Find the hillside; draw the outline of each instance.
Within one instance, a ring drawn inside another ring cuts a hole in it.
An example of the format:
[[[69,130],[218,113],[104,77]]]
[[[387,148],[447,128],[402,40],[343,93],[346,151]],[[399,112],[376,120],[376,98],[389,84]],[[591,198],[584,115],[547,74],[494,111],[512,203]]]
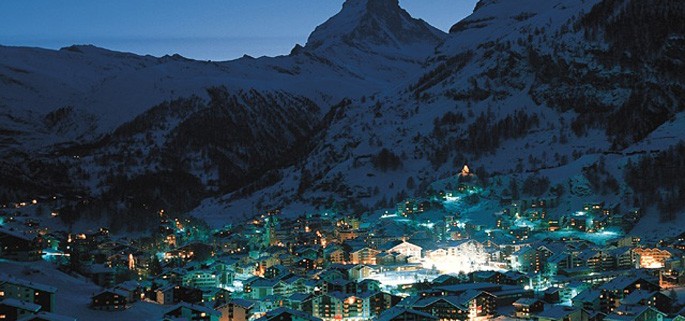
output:
[[[683,174],[683,166],[673,166],[668,175],[655,175],[649,194],[633,178],[636,163],[652,167],[660,159],[678,159],[682,149],[669,149],[682,140],[685,82],[685,10],[679,1],[664,1],[651,5],[635,0],[521,0],[480,0],[472,15],[454,25],[448,35],[411,16],[394,0],[348,0],[339,13],[314,30],[304,46],[295,46],[290,56],[240,59],[226,62],[199,62],[178,56],[144,57],[87,46],[75,46],[56,51],[31,48],[0,47],[0,147],[11,156],[1,161],[12,179],[2,180],[1,202],[55,193],[85,196],[93,201],[75,208],[86,219],[112,215],[119,226],[131,218],[152,215],[161,209],[198,216],[216,227],[266,210],[279,209],[292,215],[332,209],[356,215],[392,208],[399,202],[432,189],[449,188],[465,162],[481,177],[486,193],[482,204],[467,210],[485,221],[492,221],[491,205],[512,196],[512,183],[549,182],[526,192],[528,197],[564,192],[558,214],[594,197],[650,210],[649,229],[679,216],[683,188],[666,177]]]

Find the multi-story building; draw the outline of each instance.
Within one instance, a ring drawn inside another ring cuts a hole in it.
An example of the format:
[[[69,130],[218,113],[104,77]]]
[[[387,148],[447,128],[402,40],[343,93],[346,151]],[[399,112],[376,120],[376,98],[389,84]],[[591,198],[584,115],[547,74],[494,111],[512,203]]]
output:
[[[4,274],[0,274],[0,300],[7,298],[11,298],[36,304],[41,307],[41,311],[48,312],[55,312],[55,294],[57,289],[53,287],[30,281],[17,278]]]

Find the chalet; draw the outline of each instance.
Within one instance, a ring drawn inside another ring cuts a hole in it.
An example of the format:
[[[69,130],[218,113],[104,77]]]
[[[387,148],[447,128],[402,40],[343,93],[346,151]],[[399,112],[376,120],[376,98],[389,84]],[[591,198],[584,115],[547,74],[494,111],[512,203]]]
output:
[[[666,314],[650,306],[621,306],[608,315],[603,319],[606,321],[660,321],[665,319]]]
[[[418,245],[405,241],[394,241],[382,245],[379,249],[386,252],[393,252],[401,254],[408,258],[409,263],[420,260],[422,257],[422,247]]]
[[[636,263],[636,259],[634,253],[631,248],[626,246],[627,247],[619,247],[611,249],[606,252],[614,259],[616,269],[630,269],[634,267]]]
[[[204,289],[217,287],[219,284],[217,275],[214,271],[203,269],[199,269],[197,270],[187,271],[182,277],[182,284],[188,287]]]
[[[93,296],[91,300],[90,308],[98,310],[117,311],[121,310],[125,310],[128,306],[128,293],[124,291],[112,289],[108,289],[110,290],[105,290]]]
[[[527,319],[531,318],[531,315],[544,311],[544,302],[538,299],[530,298],[521,298],[513,303],[514,309],[514,316],[518,318],[522,318]]]
[[[103,264],[90,264],[86,269],[85,274],[96,284],[103,287],[112,287],[115,283],[116,278],[116,274],[114,269]]]
[[[562,293],[562,289],[558,287],[550,287],[544,291],[543,294],[543,300],[548,303],[555,304],[560,302],[561,301]]]
[[[325,281],[331,281],[337,279],[343,279],[347,277],[347,271],[343,272],[337,269],[333,269],[329,268],[329,269],[324,270],[319,273],[318,276],[319,279]]]
[[[376,257],[381,251],[374,249],[364,245],[359,246],[353,246],[349,254],[350,259],[350,263],[355,264],[363,264],[376,265]]]
[[[324,319],[337,319],[348,320],[369,319],[377,316],[384,311],[400,302],[400,298],[387,293],[379,292],[350,293],[332,292],[312,298],[312,314],[316,317]]]
[[[607,271],[615,269],[615,262],[611,256],[606,252],[601,250],[589,249],[585,249],[578,254],[575,258],[575,260],[580,266],[587,267],[589,271],[596,272]]]
[[[385,311],[378,317],[377,321],[438,321],[438,317],[432,315],[428,313],[415,310],[407,308],[401,308],[396,306],[389,309]]]
[[[290,270],[286,267],[282,265],[278,264],[265,269],[264,276],[264,277],[268,279],[279,279],[286,275],[290,273]]]
[[[11,320],[17,320],[26,316],[38,313],[42,306],[35,304],[19,300],[12,298],[6,298],[0,301],[0,319]]]
[[[119,290],[126,292],[128,294],[127,297],[128,302],[130,303],[138,301],[142,298],[143,290],[139,283],[135,281],[128,281],[118,284],[113,288]]]
[[[180,302],[197,303],[202,302],[203,298],[203,294],[202,290],[195,288],[191,288],[183,286],[177,285],[167,285],[167,286],[160,288],[155,291],[156,297],[156,302],[160,304],[167,305],[175,304]]]
[[[176,303],[174,296],[175,288],[178,286],[171,284],[160,288],[155,291],[156,295],[156,301],[158,304],[167,305],[171,305]]]
[[[600,286],[601,293],[600,298],[600,310],[605,313],[610,313],[620,305],[620,301],[635,291],[640,290],[652,292],[661,290],[660,289],[659,285],[639,277],[635,277],[621,276],[623,277],[618,277]]]
[[[373,272],[372,268],[366,265],[358,264],[351,268],[348,272],[348,279],[357,281],[362,280],[369,277]]]
[[[517,300],[524,297],[533,297],[533,290],[526,290],[524,287],[516,285],[502,285],[490,283],[466,283],[464,284],[460,284],[448,286],[437,287],[433,289],[440,296],[444,295],[451,296],[460,296],[469,291],[476,291],[485,292],[495,297],[496,306],[505,306],[510,305]]]
[[[376,257],[376,264],[379,265],[394,265],[403,264],[407,263],[407,257],[404,255],[400,253],[396,252],[380,252]]]
[[[3,258],[18,261],[36,261],[41,259],[42,251],[42,238],[34,234],[28,234],[2,227],[0,227],[0,258]]]
[[[314,297],[314,295],[305,293],[295,293],[286,298],[286,302],[287,306],[293,309],[301,311],[312,311],[312,300]]]
[[[645,268],[659,268],[664,267],[667,260],[671,258],[673,254],[669,250],[668,248],[636,248],[632,251],[636,254],[636,259],[639,263],[639,266]]]
[[[574,307],[582,308],[588,311],[599,311],[601,307],[600,302],[601,291],[598,289],[587,289],[577,294],[573,299],[572,297],[572,303]]]
[[[431,314],[439,318],[439,320],[468,320],[474,317],[472,311],[476,311],[476,317],[488,319],[494,315],[496,308],[496,297],[486,292],[475,290],[469,290],[458,296],[437,296],[420,299],[411,305],[411,308],[420,311]]]
[[[199,321],[219,321],[221,316],[221,312],[201,305],[197,305],[184,302],[181,302],[168,310],[163,317]]]
[[[474,283],[490,283],[508,285],[528,285],[530,280],[525,274],[515,271],[500,272],[498,271],[475,271],[468,275],[470,281]]]
[[[221,305],[217,309],[221,314],[220,321],[246,321],[250,319],[253,314],[253,309],[255,306],[255,302],[249,300],[239,299],[235,298],[237,299],[232,299],[225,304]]]
[[[665,312],[670,312],[671,308],[673,307],[674,303],[670,297],[658,291],[652,291],[636,290],[626,296],[622,299],[620,301],[621,306],[650,306],[655,308],[660,311]]]
[[[329,262],[334,263],[338,263],[343,264],[349,260],[349,256],[347,252],[345,251],[343,247],[339,246],[330,246],[324,249],[324,256]]]
[[[22,298],[22,300],[36,304],[41,307],[41,311],[50,312],[55,312],[55,296],[57,289],[53,287],[18,278],[5,274],[0,274],[0,301],[4,298]]]
[[[531,246],[525,246],[511,255],[511,266],[516,270],[528,272],[541,272],[546,265],[547,259],[554,254],[551,250],[544,246],[533,247]]]
[[[260,278],[251,283],[251,296],[249,296],[253,299],[261,299],[269,295],[274,295],[274,289],[281,280],[273,280]]]
[[[379,281],[370,279],[366,279],[357,283],[357,292],[376,292],[380,291],[381,287],[381,283]]]

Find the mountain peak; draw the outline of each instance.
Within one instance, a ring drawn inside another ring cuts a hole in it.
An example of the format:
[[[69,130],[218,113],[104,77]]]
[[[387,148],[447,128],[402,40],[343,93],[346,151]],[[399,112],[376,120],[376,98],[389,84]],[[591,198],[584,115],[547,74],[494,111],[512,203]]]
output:
[[[324,47],[334,46],[341,43],[351,46],[366,49],[377,46],[388,47],[400,47],[407,44],[422,43],[432,43],[437,44],[443,40],[445,36],[443,32],[431,26],[422,20],[413,18],[403,9],[399,5],[398,0],[347,0],[343,5],[340,12],[315,29],[308,39],[306,49],[314,50]]]

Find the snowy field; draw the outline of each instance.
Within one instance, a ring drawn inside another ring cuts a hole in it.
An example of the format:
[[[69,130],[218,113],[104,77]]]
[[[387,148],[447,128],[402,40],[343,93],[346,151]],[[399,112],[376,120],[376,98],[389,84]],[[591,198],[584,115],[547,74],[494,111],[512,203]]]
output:
[[[57,288],[55,313],[76,318],[85,321],[95,320],[102,321],[148,321],[159,320],[170,307],[146,302],[136,302],[128,309],[124,311],[113,312],[101,311],[89,309],[90,297],[104,289],[88,281],[66,274],[58,270],[51,264],[43,261],[24,263],[0,260],[0,271],[17,277]]]

